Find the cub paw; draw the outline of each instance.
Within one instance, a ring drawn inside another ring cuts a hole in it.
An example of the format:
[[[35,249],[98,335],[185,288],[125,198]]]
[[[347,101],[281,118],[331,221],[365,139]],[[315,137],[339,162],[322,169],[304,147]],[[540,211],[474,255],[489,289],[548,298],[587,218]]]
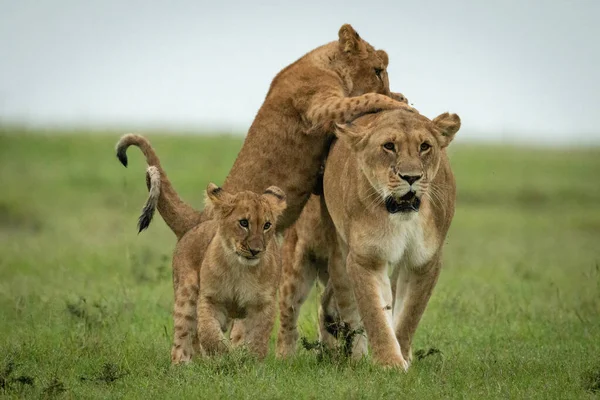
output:
[[[191,348],[185,348],[178,345],[173,345],[171,352],[171,361],[172,365],[186,364],[190,362],[192,358],[193,352]]]

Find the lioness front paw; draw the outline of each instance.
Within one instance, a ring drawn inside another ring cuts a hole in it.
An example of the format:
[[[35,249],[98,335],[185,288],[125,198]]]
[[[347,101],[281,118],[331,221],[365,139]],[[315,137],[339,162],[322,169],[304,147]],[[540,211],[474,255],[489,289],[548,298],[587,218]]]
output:
[[[388,356],[376,361],[385,368],[401,368],[405,373],[408,369],[411,364],[400,355],[395,355],[393,356]]]

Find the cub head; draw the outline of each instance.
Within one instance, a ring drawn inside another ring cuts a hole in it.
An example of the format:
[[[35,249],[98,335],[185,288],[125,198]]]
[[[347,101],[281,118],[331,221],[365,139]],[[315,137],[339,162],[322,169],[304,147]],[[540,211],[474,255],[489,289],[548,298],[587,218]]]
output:
[[[423,196],[435,197],[436,187],[430,185],[439,168],[443,149],[448,146],[460,128],[461,122],[458,115],[446,113],[440,115],[432,121],[419,114],[400,109],[362,116],[352,124],[338,125],[336,131],[337,136],[348,144],[354,151],[365,175],[390,213],[405,213],[418,212]]]
[[[231,194],[212,183],[207,186],[207,200],[212,204],[220,238],[226,251],[231,251],[238,259],[240,263],[251,266],[257,265],[264,254],[270,241],[274,239],[276,222],[278,218],[286,208],[286,201],[284,192],[276,186],[272,186],[266,189],[262,195],[249,191],[245,191]]]
[[[376,50],[368,43],[362,39],[350,24],[344,24],[339,31],[339,47],[340,57],[345,70],[350,76],[353,85],[351,89],[350,96],[356,96],[368,93],[378,93],[389,96],[390,92],[387,68],[389,60],[386,52],[382,50]]]

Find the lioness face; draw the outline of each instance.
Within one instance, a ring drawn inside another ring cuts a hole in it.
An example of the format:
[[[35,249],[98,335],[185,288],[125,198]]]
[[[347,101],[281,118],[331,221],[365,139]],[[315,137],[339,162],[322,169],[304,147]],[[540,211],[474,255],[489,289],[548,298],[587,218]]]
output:
[[[214,207],[220,237],[226,250],[230,251],[236,256],[241,264],[253,266],[258,264],[269,243],[274,238],[276,221],[286,207],[285,195],[282,190],[274,186],[270,187],[261,195],[248,191],[231,194],[211,183],[207,190],[207,196]]]
[[[367,93],[378,93],[390,96],[390,91],[387,70],[389,59],[387,53],[382,50],[375,50],[371,45],[361,38],[357,32],[349,25],[345,24],[340,28],[339,35],[339,44],[345,68],[350,74],[352,82],[352,86],[349,96],[358,96]]]
[[[449,144],[460,127],[460,118],[455,114],[444,113],[431,121],[421,115],[401,110],[392,110],[358,119],[354,125],[338,126],[337,133],[339,137],[347,141],[355,151],[362,170],[389,213],[409,213],[418,212],[424,195],[435,199],[436,187],[430,184],[436,175],[439,167],[442,151]]]

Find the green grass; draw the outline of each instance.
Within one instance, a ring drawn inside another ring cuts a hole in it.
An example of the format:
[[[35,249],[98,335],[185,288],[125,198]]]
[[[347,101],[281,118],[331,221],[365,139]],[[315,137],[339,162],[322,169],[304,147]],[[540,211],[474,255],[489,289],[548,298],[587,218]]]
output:
[[[445,250],[445,266],[415,339],[415,350],[437,348],[441,352],[416,361],[407,374],[381,369],[368,363],[323,360],[303,349],[290,361],[279,361],[271,354],[263,364],[240,352],[212,360],[200,360],[188,366],[171,368],[170,359],[172,291],[170,257],[176,239],[159,217],[145,233],[136,235],[136,219],[146,196],[143,160],[138,150],[130,149],[130,167],[126,170],[117,162],[112,149],[119,135],[53,135],[0,133],[0,397],[139,398],[419,398],[591,398],[600,394],[600,149],[569,150],[452,145],[451,158],[459,188],[458,207]],[[199,207],[208,181],[222,182],[241,145],[241,138],[211,138],[150,135],[172,181],[184,199]],[[314,294],[304,307],[300,323],[301,335],[313,341],[316,337],[316,304]]]

